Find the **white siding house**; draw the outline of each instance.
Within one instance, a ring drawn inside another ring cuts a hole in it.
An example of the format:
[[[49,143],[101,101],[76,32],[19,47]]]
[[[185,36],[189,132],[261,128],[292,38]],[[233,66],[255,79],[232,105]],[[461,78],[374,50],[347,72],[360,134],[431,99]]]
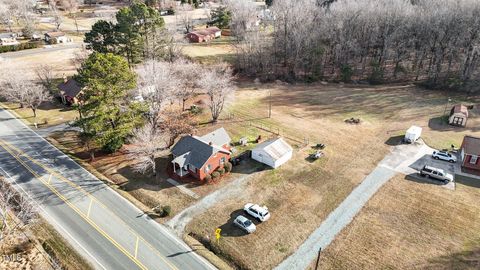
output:
[[[292,156],[293,151],[292,147],[285,142],[281,137],[276,139],[268,140],[256,146],[252,151],[252,159],[265,164],[273,168],[277,168],[289,160]]]

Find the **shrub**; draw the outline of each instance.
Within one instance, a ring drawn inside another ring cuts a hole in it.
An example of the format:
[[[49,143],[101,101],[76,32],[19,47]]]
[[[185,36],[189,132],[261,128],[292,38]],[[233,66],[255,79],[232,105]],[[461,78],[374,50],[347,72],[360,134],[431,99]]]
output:
[[[162,216],[165,217],[170,216],[172,212],[171,206],[167,205],[163,206],[162,207]]]
[[[218,171],[214,171],[211,175],[212,179],[216,179],[220,177],[220,173]]]
[[[107,141],[106,143],[102,148],[109,153],[114,153],[120,149],[123,146],[124,142],[123,138],[114,137]]]
[[[212,176],[210,175],[206,175],[204,179],[207,183],[210,183],[212,179]]]
[[[21,43],[17,45],[0,46],[0,53],[15,51],[23,50],[27,49],[38,48],[39,46],[39,44],[34,42],[30,42],[26,43]]]
[[[227,161],[224,165],[225,170],[227,173],[231,172],[233,167],[232,163],[228,162]]]
[[[353,74],[353,70],[350,66],[345,64],[346,65],[342,65],[341,70],[341,80],[344,82],[348,82],[350,81]]]
[[[225,169],[220,167],[220,168],[217,169],[217,172],[221,175],[225,174]]]

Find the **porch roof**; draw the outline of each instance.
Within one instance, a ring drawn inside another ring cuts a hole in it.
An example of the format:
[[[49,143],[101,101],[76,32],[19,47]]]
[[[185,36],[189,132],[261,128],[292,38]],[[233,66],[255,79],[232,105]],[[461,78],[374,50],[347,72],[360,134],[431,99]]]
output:
[[[187,152],[187,153],[181,155],[172,160],[172,163],[177,164],[182,168],[184,166],[189,163],[190,155],[191,152]]]

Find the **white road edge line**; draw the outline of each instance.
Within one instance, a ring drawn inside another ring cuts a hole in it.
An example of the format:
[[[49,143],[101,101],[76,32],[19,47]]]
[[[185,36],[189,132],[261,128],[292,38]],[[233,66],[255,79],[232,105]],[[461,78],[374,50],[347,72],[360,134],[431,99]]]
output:
[[[54,222],[58,227],[62,229],[65,233],[69,237],[81,248],[83,249],[85,253],[89,255],[99,266],[106,270],[108,269],[100,263],[95,256],[94,256],[83,246],[61,225],[57,222],[53,218],[37,201],[32,198],[30,194],[23,189],[11,175],[0,166],[0,168],[3,172],[5,177],[9,178],[11,180],[15,183],[15,186],[19,187],[22,191],[31,201],[37,205],[37,206],[45,216],[48,216],[50,220]]]
[[[36,136],[61,153],[62,156],[65,157],[76,164],[84,171],[85,171],[92,177],[103,183],[104,182],[100,180],[95,176],[79,164],[73,160],[54,145],[49,142],[43,137],[38,134],[31,128],[27,126],[24,122],[20,120],[12,114],[6,108],[2,107],[3,110],[13,118],[18,120],[21,124],[29,130],[33,132]],[[149,218],[149,222],[160,228],[168,237],[176,242],[188,250],[194,250],[188,246],[185,242],[181,241],[175,236],[173,236],[171,231],[168,231],[165,227],[153,220],[153,219]],[[207,266],[211,269],[216,270],[217,268],[210,263],[207,259],[199,255],[195,252],[191,252]],[[133,209],[137,209],[142,211],[131,202],[117,192],[112,189],[114,194],[128,203]],[[108,185],[104,184],[109,188],[111,189]]]

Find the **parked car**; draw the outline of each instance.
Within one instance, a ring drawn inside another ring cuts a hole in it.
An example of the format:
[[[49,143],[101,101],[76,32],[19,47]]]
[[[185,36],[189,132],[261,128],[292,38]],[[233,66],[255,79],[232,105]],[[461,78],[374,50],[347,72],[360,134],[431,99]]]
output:
[[[269,213],[267,208],[265,207],[260,207],[259,205],[250,203],[247,203],[244,207],[244,211],[251,216],[262,222],[268,220],[270,217],[270,213]]]
[[[251,220],[242,215],[240,215],[233,221],[234,225],[240,228],[250,234],[251,233],[255,232],[256,228],[256,227]]]
[[[441,169],[425,165],[420,171],[420,175],[424,177],[430,177],[430,178],[444,182],[446,184],[452,181],[453,181],[453,175],[445,172],[443,169]]]
[[[446,151],[434,151],[432,155],[433,158],[439,160],[444,160],[453,163],[457,162],[457,157],[453,155]]]

